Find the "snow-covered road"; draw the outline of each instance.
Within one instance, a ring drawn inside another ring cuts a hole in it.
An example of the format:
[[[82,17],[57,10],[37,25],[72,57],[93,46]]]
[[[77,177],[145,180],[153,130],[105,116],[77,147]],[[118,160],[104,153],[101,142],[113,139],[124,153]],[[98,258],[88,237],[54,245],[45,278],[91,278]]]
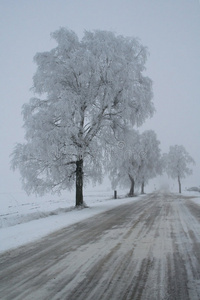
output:
[[[92,300],[141,299],[162,300],[173,299],[190,300],[200,299],[200,207],[189,199],[189,197],[162,193],[156,193],[145,196],[142,200],[120,206],[56,232],[44,238],[38,243],[31,244],[4,254],[0,256],[0,291],[1,299],[39,299]]]

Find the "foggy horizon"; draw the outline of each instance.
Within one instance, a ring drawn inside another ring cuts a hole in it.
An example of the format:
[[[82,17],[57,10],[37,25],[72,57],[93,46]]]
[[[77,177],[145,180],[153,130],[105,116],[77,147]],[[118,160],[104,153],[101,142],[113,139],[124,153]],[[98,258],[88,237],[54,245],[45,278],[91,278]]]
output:
[[[150,2],[146,0],[138,1],[105,0],[96,2],[91,0],[85,2],[79,1],[73,2],[61,0],[55,1],[21,1],[16,2],[2,0],[0,4],[1,24],[1,52],[0,59],[2,68],[1,73],[1,84],[0,95],[2,107],[0,114],[0,129],[1,151],[0,161],[1,167],[1,174],[0,193],[10,193],[14,195],[16,191],[22,191],[19,172],[10,171],[10,155],[14,148],[15,144],[24,140],[23,119],[21,113],[22,105],[28,102],[33,95],[30,89],[32,85],[32,78],[37,67],[33,62],[33,58],[37,52],[48,51],[55,47],[55,42],[51,39],[50,34],[61,27],[66,27],[74,31],[81,38],[85,29],[91,31],[95,29],[113,31],[118,35],[138,37],[143,45],[147,47],[149,52],[145,72],[153,81],[153,101],[156,111],[153,117],[149,119],[139,128],[140,132],[150,129],[154,130],[159,141],[162,152],[168,152],[170,145],[183,145],[196,162],[193,168],[193,175],[183,180],[183,186],[199,186],[200,170],[200,121],[199,117],[200,109],[200,61],[199,57],[200,49],[200,4],[198,0],[179,0],[163,2],[154,0]]]

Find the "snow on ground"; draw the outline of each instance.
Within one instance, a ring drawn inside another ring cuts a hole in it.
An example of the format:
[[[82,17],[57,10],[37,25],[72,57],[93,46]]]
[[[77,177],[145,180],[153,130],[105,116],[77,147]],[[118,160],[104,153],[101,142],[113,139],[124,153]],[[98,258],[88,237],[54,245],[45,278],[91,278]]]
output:
[[[1,205],[0,214],[0,253],[10,249],[18,247],[37,240],[55,231],[80,221],[123,204],[138,200],[140,197],[131,198],[113,199],[112,191],[90,191],[85,194],[85,202],[89,207],[85,209],[74,209],[74,195],[69,193],[63,198],[59,198],[51,196],[43,199],[37,198],[24,197],[24,195],[15,198],[10,194],[0,194],[0,201]]]
[[[74,194],[70,193],[66,194],[65,197],[59,197],[49,196],[44,198],[26,197],[23,195],[14,197],[12,194],[0,194],[0,253],[10,249],[18,247],[37,240],[55,231],[85,219],[123,204],[135,201],[142,199],[142,195],[134,198],[124,198],[125,193],[119,195],[119,199],[113,200],[113,192],[109,190],[90,190],[85,193],[85,202],[89,207],[85,209],[74,209]],[[194,192],[188,192],[184,191],[182,195],[191,196],[197,196],[191,200],[200,205],[200,193]]]
[[[200,193],[199,192],[189,191],[185,191],[184,190],[183,195],[188,196],[195,197],[191,199],[192,201],[199,205],[200,205]]]

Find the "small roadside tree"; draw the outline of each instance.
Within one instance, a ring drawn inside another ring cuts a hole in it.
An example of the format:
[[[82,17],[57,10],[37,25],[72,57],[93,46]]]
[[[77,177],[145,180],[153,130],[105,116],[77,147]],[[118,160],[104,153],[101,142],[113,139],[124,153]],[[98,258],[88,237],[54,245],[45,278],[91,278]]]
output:
[[[119,142],[118,147],[113,147],[110,157],[110,163],[108,167],[110,174],[111,183],[115,189],[118,184],[125,187],[130,185],[130,190],[128,194],[131,198],[135,193],[135,187],[141,186],[141,193],[144,193],[144,187],[148,182],[149,180],[162,172],[161,155],[159,145],[160,143],[157,139],[155,132],[152,130],[147,130],[141,134],[137,131],[133,130],[129,130],[121,137],[121,141]]]
[[[192,164],[196,164],[195,163],[193,159],[188,153],[182,145],[174,145],[176,146],[171,146],[168,153],[164,155],[164,158],[167,175],[174,179],[176,178],[178,180],[179,192],[180,194],[181,192],[181,179],[186,177],[186,175],[191,175],[193,170],[189,168],[188,165]]]
[[[162,173],[162,168],[161,151],[159,147],[160,142],[158,140],[156,134],[153,130],[145,130],[140,136],[140,162],[138,170],[138,182],[140,183],[141,187],[141,194],[144,194],[144,187],[148,182],[151,179]]]
[[[143,74],[148,51],[134,38],[128,38],[104,31],[86,32],[80,41],[75,33],[62,27],[51,35],[59,45],[50,51],[36,54],[34,60],[37,65],[37,70],[33,78],[33,90],[38,97],[33,98],[23,106],[24,128],[26,132],[25,136],[26,142],[22,144],[18,144],[12,154],[12,169],[18,168],[21,174],[24,189],[29,193],[35,193],[41,195],[47,192],[59,192],[63,189],[72,188],[75,181],[76,191],[76,206],[83,205],[83,180],[86,176],[94,181],[101,180],[103,140],[109,136],[111,138],[116,131],[129,125],[141,125],[147,117],[153,116],[154,108],[152,102],[152,81]]]
[[[109,162],[107,168],[109,172],[109,176],[114,189],[117,185],[124,187],[130,187],[129,191],[128,196],[133,197],[135,194],[135,187],[137,183],[138,170],[140,165],[141,156],[140,149],[140,139],[138,131],[134,130],[128,130],[122,134],[121,137],[118,137],[118,143],[116,143],[110,152]]]

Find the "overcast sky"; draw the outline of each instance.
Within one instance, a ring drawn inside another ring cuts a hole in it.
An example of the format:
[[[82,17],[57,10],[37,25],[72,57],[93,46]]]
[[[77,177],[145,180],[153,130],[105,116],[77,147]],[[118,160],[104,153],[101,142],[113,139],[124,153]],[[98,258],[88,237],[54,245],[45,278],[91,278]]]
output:
[[[21,185],[18,172],[13,173],[10,169],[10,160],[9,156],[17,142],[23,142],[24,132],[22,128],[23,122],[21,114],[21,106],[33,96],[29,90],[32,85],[32,78],[36,68],[33,62],[33,57],[36,53],[52,49],[56,44],[50,37],[50,33],[63,26],[73,30],[81,37],[84,31],[97,29],[114,31],[125,36],[139,37],[143,45],[147,46],[150,54],[146,67],[148,76],[153,80],[154,100],[156,112],[153,118],[145,123],[142,129],[154,129],[160,142],[163,152],[167,152],[170,145],[182,144],[195,160],[194,174],[187,179],[186,186],[200,185],[200,5],[199,0],[58,0],[0,0],[0,104],[0,193],[15,193],[20,191]]]

